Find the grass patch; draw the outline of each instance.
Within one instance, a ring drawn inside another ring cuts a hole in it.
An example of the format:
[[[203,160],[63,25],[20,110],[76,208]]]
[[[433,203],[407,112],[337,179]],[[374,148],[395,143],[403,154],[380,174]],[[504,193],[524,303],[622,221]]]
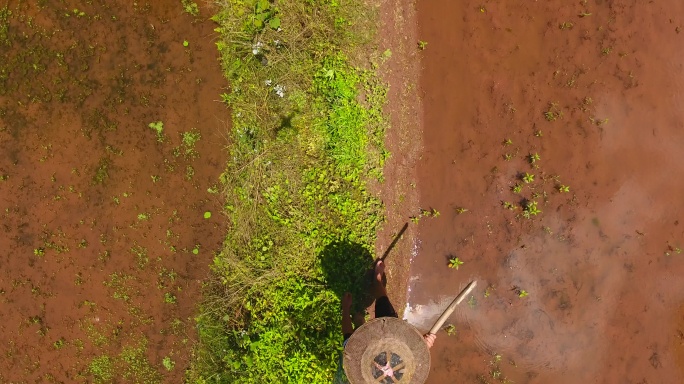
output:
[[[367,181],[381,178],[381,169],[386,153],[382,146],[385,124],[381,110],[387,90],[375,74],[381,55],[365,52],[372,36],[376,10],[361,1],[287,0],[231,0],[220,2],[220,13],[213,17],[222,38],[216,43],[232,91],[221,96],[232,111],[231,160],[220,180],[226,200],[225,212],[231,223],[222,251],[214,258],[213,277],[205,286],[205,300],[196,319],[200,338],[187,379],[193,383],[331,382],[341,348],[340,297],[345,290],[355,291],[355,298],[361,298],[362,284],[358,277],[371,265],[377,227],[381,221],[381,203],[367,191]]]

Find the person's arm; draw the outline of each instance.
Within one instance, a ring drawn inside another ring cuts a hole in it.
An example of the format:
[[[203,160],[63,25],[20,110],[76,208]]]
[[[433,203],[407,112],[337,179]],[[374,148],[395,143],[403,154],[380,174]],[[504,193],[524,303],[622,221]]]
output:
[[[342,331],[344,336],[345,334],[345,339],[352,334],[354,330],[352,324],[351,312],[352,298],[351,293],[347,292],[344,296],[342,300]]]
[[[426,333],[428,334],[423,335],[424,340],[429,348],[430,348],[433,346],[434,342],[436,339],[436,335],[431,333]]]

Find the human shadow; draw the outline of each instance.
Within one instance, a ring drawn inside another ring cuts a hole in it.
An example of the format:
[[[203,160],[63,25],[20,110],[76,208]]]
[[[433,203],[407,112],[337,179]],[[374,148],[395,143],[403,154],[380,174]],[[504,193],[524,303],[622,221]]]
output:
[[[347,241],[339,241],[328,244],[319,256],[321,266],[327,287],[332,290],[341,300],[345,292],[351,292],[353,299],[352,311],[357,312],[362,312],[374,302],[374,294],[371,288],[374,276],[373,269],[375,260],[381,260],[385,260],[409,226],[407,222],[394,237],[393,241],[380,258],[374,259],[370,251],[360,244]],[[386,279],[383,279],[383,284],[386,284]]]
[[[372,269],[374,260],[370,251],[360,244],[352,242],[343,241],[339,241],[328,244],[321,253],[319,258],[326,285],[331,290],[341,299],[345,292],[351,292],[353,299],[353,312],[361,312],[372,303],[373,299],[370,290],[372,275]]]

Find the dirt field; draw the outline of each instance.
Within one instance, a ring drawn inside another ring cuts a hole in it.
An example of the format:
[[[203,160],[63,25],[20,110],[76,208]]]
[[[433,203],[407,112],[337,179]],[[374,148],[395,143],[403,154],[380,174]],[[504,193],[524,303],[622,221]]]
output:
[[[412,265],[407,319],[426,330],[451,298],[472,278],[479,281],[477,292],[452,317],[454,336],[439,338],[433,351],[431,383],[684,383],[684,267],[683,178],[682,147],[684,143],[684,70],[680,48],[684,45],[684,3],[677,1],[646,2],[594,0],[571,2],[555,1],[460,2],[442,1],[418,3],[419,39],[426,42],[421,80],[425,150],[418,167],[421,208],[440,211],[439,217],[422,217],[418,224],[418,253]],[[453,257],[464,263],[458,269],[447,267]]]
[[[225,84],[218,63],[208,9],[196,18],[184,12],[179,1],[153,2],[90,2],[76,5],[57,1],[38,1],[40,5],[11,1],[0,13],[0,112],[0,201],[2,230],[0,248],[0,382],[105,382],[114,377],[132,382],[181,382],[194,337],[193,318],[200,283],[225,232],[221,222],[221,201],[213,188],[223,167],[227,111],[217,100]]]

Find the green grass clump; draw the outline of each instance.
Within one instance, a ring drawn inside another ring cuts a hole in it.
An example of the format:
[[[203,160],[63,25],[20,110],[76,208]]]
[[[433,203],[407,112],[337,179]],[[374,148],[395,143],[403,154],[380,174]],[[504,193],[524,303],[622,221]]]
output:
[[[387,90],[374,73],[374,59],[366,69],[355,65],[372,36],[375,10],[361,1],[287,0],[275,1],[231,0],[221,3],[221,11],[213,18],[222,37],[217,43],[223,68],[232,90],[221,97],[232,110],[232,139],[229,164],[221,179],[230,226],[222,252],[213,259],[214,278],[205,285],[205,301],[197,317],[199,340],[187,379],[194,383],[299,383],[331,383],[342,341],[340,326],[340,295],[346,290],[352,291],[358,305],[361,301],[362,274],[371,266],[376,230],[381,220],[381,203],[367,191],[366,183],[372,178],[380,179],[385,152],[382,145],[385,123],[381,110]]]
[[[94,383],[107,383],[112,381],[113,377],[113,363],[111,358],[107,355],[103,355],[92,359],[88,367],[88,370],[92,377]]]

